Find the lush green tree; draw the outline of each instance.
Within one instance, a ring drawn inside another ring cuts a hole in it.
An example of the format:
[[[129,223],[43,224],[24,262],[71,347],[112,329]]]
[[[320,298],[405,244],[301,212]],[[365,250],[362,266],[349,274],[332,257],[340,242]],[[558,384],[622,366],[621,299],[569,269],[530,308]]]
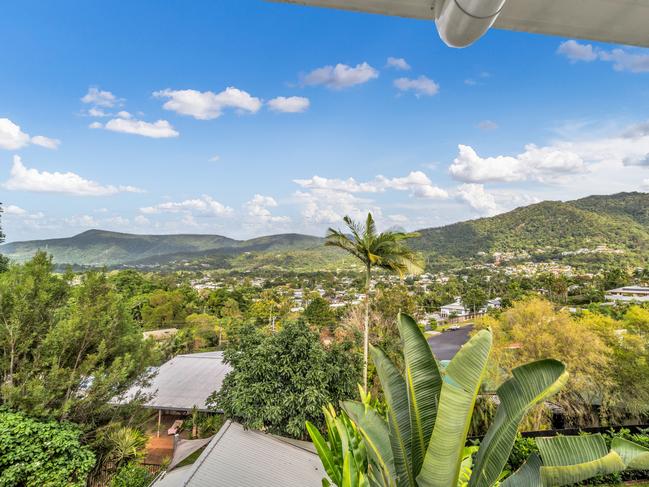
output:
[[[485,317],[477,322],[478,329],[492,329],[495,340],[492,364],[493,380],[499,384],[503,379],[503,373],[507,374],[516,367],[531,361],[551,357],[558,359],[565,363],[570,373],[569,385],[553,400],[565,409],[568,420],[577,426],[592,424],[595,404],[608,402],[607,396],[614,382],[611,371],[612,350],[597,330],[575,319],[567,311],[557,311],[551,302],[537,297],[517,302],[498,317]]]
[[[136,463],[129,463],[118,470],[116,474],[111,480],[110,487],[148,487],[153,480],[153,477],[146,468]]]
[[[6,271],[8,267],[8,262],[7,258],[0,254],[0,273]],[[1,202],[0,205],[0,244],[1,244],[5,241],[5,236],[3,232],[2,231],[1,219],[3,211],[2,204]]]
[[[80,443],[81,430],[73,424],[55,421],[40,422],[18,412],[0,412],[0,486],[5,487],[23,486],[28,487],[56,487],[60,486],[81,487],[86,486],[86,480],[95,463],[95,458],[91,450]]]
[[[186,326],[191,328],[196,339],[195,348],[199,349],[218,346],[219,342],[220,330],[219,319],[214,316],[205,313],[197,314],[190,314],[186,319]]]
[[[468,286],[462,297],[462,302],[465,307],[469,310],[475,313],[485,306],[489,297],[487,293],[484,288],[478,285],[473,284]]]
[[[142,307],[141,312],[142,319],[144,326],[148,329],[153,329],[170,327],[182,325],[186,317],[193,311],[187,301],[187,296],[179,289],[169,291],[158,289],[147,295]]]
[[[329,403],[337,403],[354,395],[360,371],[359,362],[347,343],[333,345],[327,348],[320,343],[318,334],[302,323],[287,323],[278,333],[267,335],[253,326],[239,334],[237,346],[228,347],[224,357],[233,370],[224,380],[221,390],[212,397],[212,407],[223,410],[226,416],[232,418],[250,428],[261,429],[276,434],[298,438],[306,438],[305,424],[307,420],[318,425],[323,425],[322,407]]]
[[[372,270],[377,268],[396,273],[402,277],[408,274],[420,273],[423,269],[423,262],[420,255],[404,244],[406,240],[420,236],[415,233],[407,233],[394,231],[378,232],[373,216],[369,212],[364,224],[354,222],[348,215],[343,219],[351,236],[339,230],[329,228],[326,237],[326,245],[342,249],[353,256],[361,262],[365,270],[365,292],[366,296],[364,332],[363,383],[365,391],[367,391],[368,362],[370,325],[369,321],[370,305],[369,297],[371,288]]]
[[[330,306],[329,302],[320,296],[317,296],[309,302],[303,313],[305,321],[310,324],[317,327],[318,329],[327,328],[332,329],[335,325],[336,319],[335,315]]]
[[[52,262],[43,254],[39,254],[25,265],[15,266],[0,276],[0,363],[2,382],[0,399],[5,406],[35,416],[70,420],[80,424],[97,426],[108,422],[113,416],[113,409],[108,403],[110,399],[124,392],[152,361],[149,345],[144,341],[139,326],[134,323],[122,298],[108,282],[104,274],[95,272],[85,275],[80,285],[70,288],[63,280],[52,273]]]

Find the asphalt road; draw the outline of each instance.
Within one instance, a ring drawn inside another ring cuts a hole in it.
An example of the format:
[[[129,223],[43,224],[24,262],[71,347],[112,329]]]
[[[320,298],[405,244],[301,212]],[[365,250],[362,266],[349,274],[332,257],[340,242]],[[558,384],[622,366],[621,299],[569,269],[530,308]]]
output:
[[[470,338],[470,334],[473,330],[473,325],[469,325],[456,330],[447,331],[429,338],[428,342],[434,354],[438,361],[445,360],[451,360],[459,350]]]

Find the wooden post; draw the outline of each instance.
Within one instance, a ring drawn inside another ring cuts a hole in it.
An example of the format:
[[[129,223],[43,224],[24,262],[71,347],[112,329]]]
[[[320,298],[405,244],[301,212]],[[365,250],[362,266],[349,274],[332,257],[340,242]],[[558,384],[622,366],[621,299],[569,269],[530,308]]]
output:
[[[160,437],[160,431],[162,414],[162,410],[159,410],[158,412],[158,416],[157,433],[157,437]]]

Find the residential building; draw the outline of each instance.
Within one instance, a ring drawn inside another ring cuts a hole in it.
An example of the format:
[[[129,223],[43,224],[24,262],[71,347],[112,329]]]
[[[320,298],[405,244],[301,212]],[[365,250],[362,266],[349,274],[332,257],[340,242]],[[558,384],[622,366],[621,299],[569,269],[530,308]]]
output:
[[[610,302],[649,302],[649,287],[633,286],[628,286],[610,290],[606,292],[605,299]]]

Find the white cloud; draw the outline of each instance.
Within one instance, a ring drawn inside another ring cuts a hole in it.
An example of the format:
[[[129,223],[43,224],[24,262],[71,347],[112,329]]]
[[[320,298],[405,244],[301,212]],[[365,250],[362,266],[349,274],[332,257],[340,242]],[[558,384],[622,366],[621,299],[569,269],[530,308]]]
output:
[[[17,150],[26,147],[29,143],[50,149],[56,149],[60,144],[59,140],[39,135],[31,137],[26,133],[22,131],[21,127],[7,118],[0,118],[0,149],[13,150]]]
[[[468,78],[464,80],[464,84],[468,86],[475,86],[479,83],[476,80],[471,78]]]
[[[414,171],[403,177],[391,178],[387,178],[381,175],[367,182],[358,182],[353,178],[349,178],[345,180],[339,179],[331,179],[315,176],[309,179],[296,179],[294,182],[304,188],[314,190],[325,190],[350,193],[381,193],[387,190],[406,191],[417,198],[432,199],[442,199],[448,197],[448,193],[444,190],[434,185],[430,179],[422,171]]]
[[[219,155],[215,155],[211,157],[210,157],[208,161],[211,162],[218,162],[222,159],[221,158]]]
[[[643,122],[628,127],[620,133],[596,138],[588,138],[572,140],[560,140],[545,146],[527,145],[522,153],[515,156],[501,155],[486,158],[479,156],[472,147],[460,145],[458,155],[449,168],[450,174],[458,180],[477,183],[486,182],[510,182],[523,181],[558,182],[567,181],[566,176],[578,174],[583,175],[598,170],[617,171],[626,166],[645,166],[649,153],[649,122]]]
[[[225,109],[232,108],[240,112],[257,113],[262,106],[262,101],[246,92],[233,87],[229,87],[218,94],[210,91],[202,92],[195,90],[172,90],[168,89],[152,93],[155,97],[167,99],[163,106],[164,109],[172,111],[182,115],[188,115],[200,120],[209,120],[219,118]]]
[[[120,111],[116,114],[118,118],[129,119],[133,118],[131,114],[129,112],[125,111]]]
[[[548,180],[558,175],[582,172],[587,169],[582,158],[573,152],[552,147],[544,147],[540,148],[534,145],[528,145],[523,153],[515,157],[509,156],[500,156],[484,158],[479,156],[473,148],[465,145],[459,145],[459,154],[449,168],[450,175],[459,180],[469,182],[487,182],[491,181],[508,182],[531,180]]]
[[[142,226],[147,226],[151,223],[149,219],[142,215],[137,215],[134,219],[134,221],[137,225]]]
[[[14,156],[9,179],[2,185],[5,189],[23,191],[59,193],[80,196],[108,196],[124,192],[141,192],[140,189],[130,186],[124,186],[102,185],[98,183],[84,178],[72,172],[63,173],[57,172],[52,173],[31,168],[27,168],[22,162],[20,156]]]
[[[148,215],[167,213],[175,214],[180,213],[191,215],[212,216],[230,216],[233,212],[232,208],[226,206],[207,195],[203,195],[202,197],[194,199],[190,199],[179,202],[166,202],[154,206],[146,207],[140,209],[141,213]]]
[[[86,104],[91,104],[100,107],[111,108],[115,106],[119,101],[111,92],[107,91],[103,91],[96,87],[90,87],[86,95],[81,98],[81,101]]]
[[[301,113],[307,111],[310,106],[310,102],[309,98],[293,96],[294,97],[278,97],[270,100],[268,103],[270,109],[277,112],[288,113]]]
[[[24,209],[14,205],[9,205],[3,208],[5,214],[7,215],[22,216],[28,213],[25,209]]]
[[[502,211],[498,205],[494,196],[486,192],[484,186],[480,184],[463,184],[457,188],[457,197],[468,204],[479,213],[486,216],[492,216]]]
[[[597,60],[612,63],[613,67],[616,71],[628,71],[634,73],[640,73],[649,72],[649,54],[646,50],[636,49],[626,49],[616,48],[611,50],[607,50],[595,47],[590,44],[586,44],[580,43],[574,40],[569,40],[560,44],[557,53],[569,59],[572,63],[581,62],[592,62]]]
[[[492,131],[498,129],[499,127],[497,123],[491,120],[483,120],[478,123],[478,128],[483,131]]]
[[[366,83],[379,77],[379,72],[366,62],[352,67],[345,64],[338,64],[335,66],[325,66],[314,70],[303,77],[303,84],[307,86],[315,86],[322,85],[332,89],[339,90]]]
[[[249,216],[253,218],[255,222],[264,224],[271,223],[286,223],[290,221],[290,218],[286,216],[274,216],[270,210],[270,208],[276,208],[278,205],[275,199],[269,196],[264,196],[256,193],[252,199],[245,204],[245,207]]]
[[[110,120],[104,125],[98,122],[94,122],[90,124],[90,128],[103,128],[110,131],[130,134],[153,138],[171,138],[179,136],[179,132],[175,130],[173,126],[166,120],[161,120],[151,123],[134,119],[116,118]]]
[[[104,127],[104,125],[100,122],[96,121],[89,124],[89,128],[94,129],[100,129]]]
[[[106,117],[110,116],[110,114],[99,108],[93,107],[87,111],[87,115],[91,117],[95,117],[99,118]]]
[[[61,143],[60,140],[47,137],[43,136],[35,136],[31,138],[31,143],[45,148],[54,150],[58,148]]]
[[[642,184],[643,188],[648,189],[649,191],[649,179],[645,179]]]
[[[591,44],[583,44],[573,40],[569,40],[561,43],[557,51],[557,53],[566,57],[573,63],[580,61],[587,62],[597,61],[598,55],[597,53]]]
[[[0,148],[11,150],[16,150],[28,146],[30,139],[29,135],[23,132],[19,126],[7,118],[0,118]]]
[[[397,70],[406,71],[410,70],[412,68],[405,59],[401,58],[389,57],[386,63],[386,67],[392,68]]]
[[[359,198],[353,194],[326,189],[316,189],[309,191],[299,191],[294,194],[299,204],[303,207],[301,213],[303,217],[308,223],[315,224],[336,224],[340,223],[343,217],[347,215],[357,220],[366,217],[367,213],[371,212],[377,217],[381,215],[381,210],[372,203],[366,200]]]
[[[423,75],[415,79],[407,78],[400,78],[395,80],[394,83],[395,87],[401,91],[413,91],[418,96],[431,96],[435,95],[439,92],[440,86],[434,81]]]

